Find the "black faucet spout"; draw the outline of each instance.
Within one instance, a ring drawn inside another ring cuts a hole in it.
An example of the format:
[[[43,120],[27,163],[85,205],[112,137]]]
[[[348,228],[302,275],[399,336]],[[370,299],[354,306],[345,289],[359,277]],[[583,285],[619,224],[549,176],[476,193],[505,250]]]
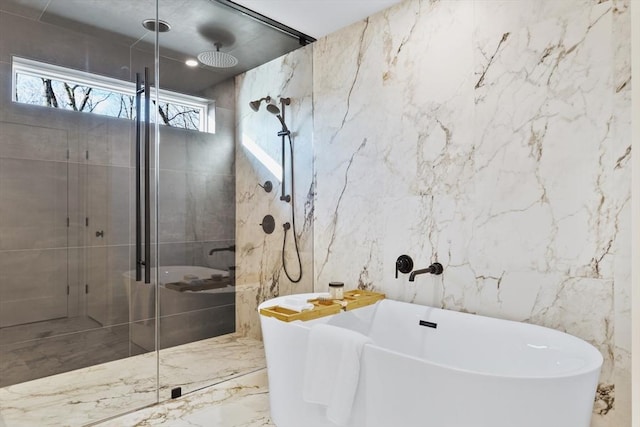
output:
[[[415,270],[411,273],[409,277],[409,281],[411,282],[415,281],[415,277],[416,275],[429,273],[430,274],[438,275],[442,274],[443,270],[443,266],[439,263],[434,263],[429,266],[429,267],[422,269]]]

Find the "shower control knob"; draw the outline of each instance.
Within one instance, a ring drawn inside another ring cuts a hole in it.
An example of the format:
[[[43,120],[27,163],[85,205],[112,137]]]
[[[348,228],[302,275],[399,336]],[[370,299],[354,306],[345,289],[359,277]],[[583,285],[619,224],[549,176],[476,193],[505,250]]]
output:
[[[265,190],[265,192],[269,193],[272,191],[273,187],[273,185],[271,181],[266,181],[263,185],[257,184]]]
[[[261,224],[258,225],[262,226],[263,231],[267,234],[270,234],[274,232],[275,226],[275,221],[273,216],[271,215],[265,215]]]

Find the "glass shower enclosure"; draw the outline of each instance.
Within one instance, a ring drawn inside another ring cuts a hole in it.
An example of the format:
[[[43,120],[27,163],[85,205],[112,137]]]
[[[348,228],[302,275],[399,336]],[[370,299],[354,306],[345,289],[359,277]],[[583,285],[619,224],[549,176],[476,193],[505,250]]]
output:
[[[109,403],[90,416],[78,417],[77,424],[86,424],[158,401],[158,352],[155,345],[143,348],[131,340],[132,325],[137,320],[131,310],[133,289],[127,275],[137,267],[146,270],[147,282],[152,286],[151,273],[157,262],[156,253],[152,248],[157,211],[150,199],[156,189],[152,169],[158,124],[149,119],[153,112],[144,106],[158,101],[154,83],[156,33],[141,27],[121,34],[120,40],[113,37],[114,29],[90,21],[101,16],[101,2],[20,2],[0,1],[0,61],[2,81],[0,128],[0,259],[3,271],[0,281],[0,388],[16,391],[42,378],[52,379],[70,372],[83,379],[83,395],[73,396],[78,400],[102,400]],[[155,329],[155,301],[150,299],[139,320]],[[0,416],[7,425],[12,425],[10,400],[0,399]],[[157,21],[157,6],[149,2],[144,17]],[[58,385],[61,400],[69,398],[69,391]],[[108,3],[127,12],[126,1]],[[92,385],[105,384],[107,378],[113,386],[92,389]],[[137,54],[143,44],[151,53]],[[116,399],[117,393],[128,395],[127,399]]]
[[[209,0],[78,1],[0,0],[0,424],[12,425],[17,395],[25,396],[21,414],[51,413],[73,401],[73,425],[83,425],[124,413],[227,378],[264,367],[262,349],[256,344],[255,357],[233,360],[231,349],[217,360],[211,351],[238,344],[235,332],[235,146],[234,75],[240,72],[203,66],[187,67],[185,61],[194,57],[194,49],[213,52],[244,39],[257,46],[269,37],[281,50],[269,58],[251,53],[236,53],[246,70],[298,47],[300,41]],[[28,401],[35,387],[49,390],[49,401]],[[248,34],[231,34],[229,27]]]

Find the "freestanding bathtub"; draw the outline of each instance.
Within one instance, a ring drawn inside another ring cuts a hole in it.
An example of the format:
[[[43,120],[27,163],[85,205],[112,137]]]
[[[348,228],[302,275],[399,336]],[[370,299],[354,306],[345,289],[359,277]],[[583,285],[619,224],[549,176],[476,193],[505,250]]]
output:
[[[328,427],[337,425],[326,419],[326,407],[305,402],[303,398],[303,382],[309,334],[314,325],[327,324],[356,331],[369,337],[371,341],[363,346],[355,402],[347,425],[353,427],[589,427],[599,374],[603,359],[594,347],[582,340],[562,332],[534,325],[479,316],[389,300],[383,300],[373,305],[306,322],[296,321],[288,323],[270,317],[260,316],[267,362],[272,420],[279,427]],[[259,308],[276,306],[285,296],[262,302]],[[313,298],[319,294],[301,294],[296,298]]]
[[[229,272],[201,266],[163,266],[159,268],[160,322],[160,348],[165,348],[216,336],[235,331],[235,289],[233,277],[229,281]],[[154,280],[157,269],[151,268],[152,283],[146,284],[135,280],[135,270],[123,273],[123,280],[128,291],[130,318],[130,334],[131,342],[147,351],[155,350],[155,289]],[[203,279],[212,277],[212,275],[222,275],[229,285],[221,288],[198,291],[179,291],[167,288],[165,284],[183,281],[185,277]]]

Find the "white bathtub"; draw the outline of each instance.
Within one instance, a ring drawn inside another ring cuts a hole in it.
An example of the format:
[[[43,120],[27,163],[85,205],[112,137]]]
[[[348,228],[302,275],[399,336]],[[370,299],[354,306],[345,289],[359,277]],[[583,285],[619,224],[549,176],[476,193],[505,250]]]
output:
[[[306,352],[310,328],[319,323],[325,323],[354,330],[370,337],[373,342],[363,347],[359,381],[353,408],[348,426],[357,427],[589,427],[602,358],[601,354],[591,345],[573,336],[544,327],[388,300],[384,300],[374,305],[311,321],[286,323],[270,317],[260,316],[268,368],[271,418],[278,427],[327,427],[336,425],[326,419],[326,408],[305,402],[302,397]],[[263,302],[259,308],[276,305],[282,297]],[[420,320],[437,324],[436,328],[421,326]],[[305,294],[309,299],[318,294]]]
[[[185,280],[185,276],[201,279],[211,278],[212,275],[221,275],[227,280],[229,272],[201,266],[181,266],[163,266],[159,268],[160,340],[161,349],[228,333],[235,331],[235,288],[232,284],[222,288],[197,291],[181,291],[165,288],[166,284]],[[130,332],[131,342],[148,351],[155,349],[155,280],[156,268],[151,268],[151,284],[135,281],[135,270],[123,272],[123,279],[128,290],[131,328]]]

